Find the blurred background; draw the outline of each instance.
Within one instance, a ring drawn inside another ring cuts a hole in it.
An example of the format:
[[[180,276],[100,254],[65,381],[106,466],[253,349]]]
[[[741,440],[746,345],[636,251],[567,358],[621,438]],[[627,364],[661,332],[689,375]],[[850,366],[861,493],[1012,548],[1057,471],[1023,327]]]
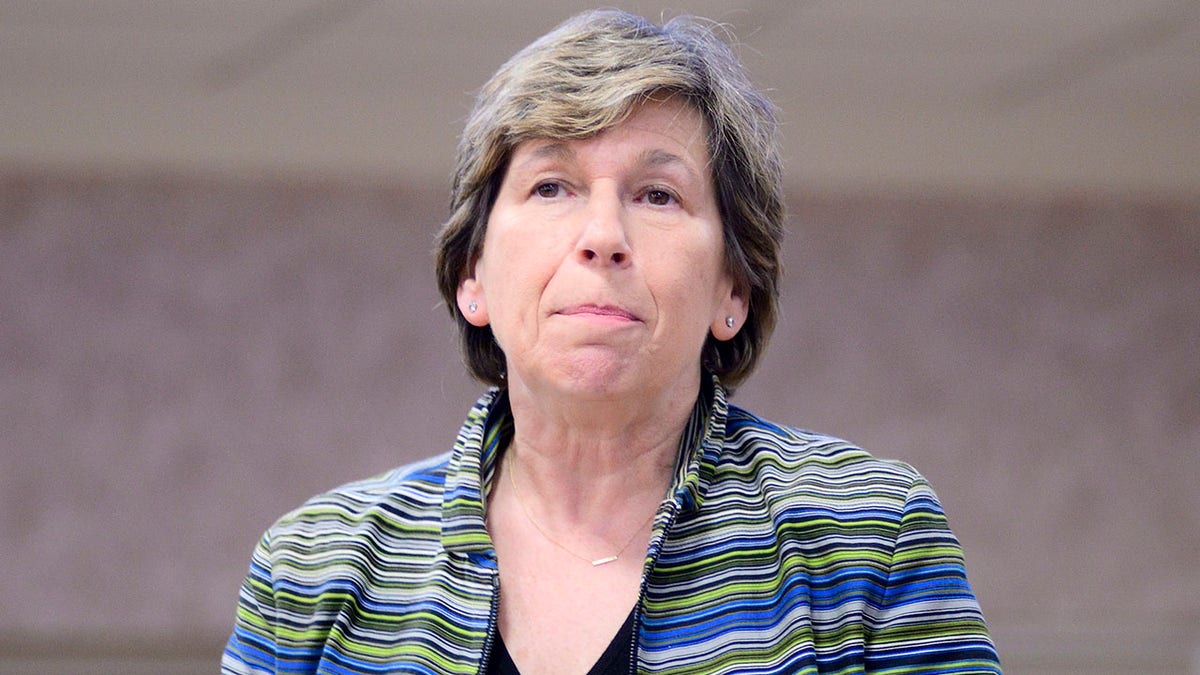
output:
[[[446,216],[453,146],[477,87],[511,54],[587,4],[561,1],[437,2],[178,0],[0,0],[0,673],[215,673],[251,548],[274,519],[316,492],[445,450],[481,387],[464,376],[451,323],[433,285],[432,235]],[[1200,50],[1200,3],[1159,0],[849,1],[612,2],[653,18],[691,12],[726,23],[750,72],[780,106],[790,213],[782,319],[764,364],[733,400],[773,419],[834,434],[916,465],[937,488],[967,554],[968,570],[1009,673],[1200,673]]]

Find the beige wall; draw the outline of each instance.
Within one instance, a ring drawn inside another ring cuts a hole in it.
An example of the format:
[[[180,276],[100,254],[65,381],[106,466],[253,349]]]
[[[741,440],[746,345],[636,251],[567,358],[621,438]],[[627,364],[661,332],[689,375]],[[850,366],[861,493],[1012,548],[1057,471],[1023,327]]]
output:
[[[174,178],[65,178],[0,173],[0,588],[0,673],[45,668],[73,672],[212,672],[231,621],[238,586],[256,537],[273,519],[315,492],[445,449],[479,388],[462,375],[450,323],[432,288],[431,235],[444,213],[445,187],[405,190],[343,185]],[[882,455],[910,460],[932,480],[966,549],[971,576],[1010,673],[1188,672],[1200,645],[1200,259],[1200,198],[1189,202],[1081,194],[1057,197],[1009,195],[925,197],[794,193],[782,322],[765,363],[734,400],[775,419],[847,437]],[[94,650],[104,661],[80,660]]]

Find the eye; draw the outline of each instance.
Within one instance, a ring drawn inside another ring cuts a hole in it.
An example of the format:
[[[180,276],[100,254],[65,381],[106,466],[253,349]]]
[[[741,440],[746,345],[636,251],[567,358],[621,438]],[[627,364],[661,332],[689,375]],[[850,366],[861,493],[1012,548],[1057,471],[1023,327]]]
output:
[[[562,187],[557,183],[551,182],[545,182],[537,185],[534,192],[540,197],[549,199],[559,196]]]
[[[674,196],[669,191],[658,189],[650,189],[645,194],[646,202],[652,205],[659,206],[666,206],[671,204],[674,200]]]

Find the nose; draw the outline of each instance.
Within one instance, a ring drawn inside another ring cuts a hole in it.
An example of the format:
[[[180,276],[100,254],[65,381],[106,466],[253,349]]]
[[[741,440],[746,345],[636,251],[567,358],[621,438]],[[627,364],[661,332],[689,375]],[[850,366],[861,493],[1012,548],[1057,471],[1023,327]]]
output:
[[[622,203],[618,196],[602,194],[598,191],[592,194],[588,201],[588,206],[585,212],[585,223],[576,245],[576,253],[585,264],[623,268],[631,265],[631,252],[626,236],[625,213]]]

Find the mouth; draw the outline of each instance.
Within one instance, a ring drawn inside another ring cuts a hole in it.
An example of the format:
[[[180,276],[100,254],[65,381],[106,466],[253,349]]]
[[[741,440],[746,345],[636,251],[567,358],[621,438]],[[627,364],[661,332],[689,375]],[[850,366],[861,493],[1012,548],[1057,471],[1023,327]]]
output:
[[[565,316],[575,316],[583,318],[594,317],[622,321],[640,321],[638,317],[625,309],[616,306],[585,303],[562,308],[556,313]]]

